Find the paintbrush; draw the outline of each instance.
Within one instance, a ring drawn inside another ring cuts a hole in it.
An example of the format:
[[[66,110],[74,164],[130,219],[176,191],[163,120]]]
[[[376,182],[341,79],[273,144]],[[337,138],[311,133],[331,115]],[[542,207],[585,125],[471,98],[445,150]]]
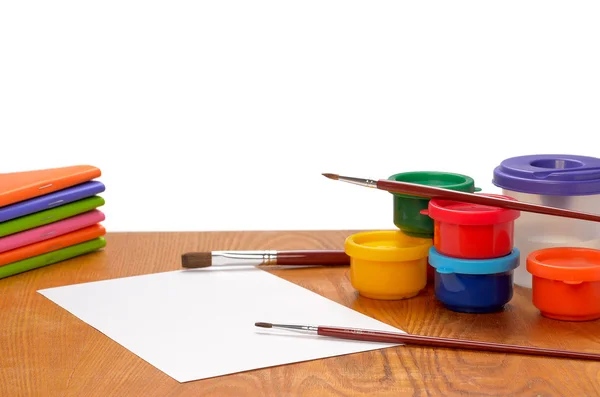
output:
[[[591,360],[600,360],[600,354],[533,347],[458,339],[424,336],[363,329],[344,328],[338,327],[276,324],[261,322],[256,322],[256,327],[281,329],[337,338],[364,341],[398,344],[408,344],[433,347],[452,348],[492,352],[522,354],[563,358],[569,358]]]
[[[230,265],[249,266],[313,266],[317,265],[324,266],[342,266],[350,264],[350,259],[343,250],[293,250],[287,251],[265,250],[263,251],[222,251],[200,252],[190,252],[182,255],[182,266],[185,268],[203,268],[213,266],[226,266]]]
[[[375,180],[343,176],[329,173],[324,173],[323,175],[328,178],[371,188],[375,188],[393,193],[404,194],[428,198],[436,198],[484,205],[535,213],[558,216],[591,221],[600,222],[600,215],[574,211],[553,207],[539,205],[501,198],[487,196],[480,194],[456,191],[447,189],[424,185],[411,183],[386,180]]]

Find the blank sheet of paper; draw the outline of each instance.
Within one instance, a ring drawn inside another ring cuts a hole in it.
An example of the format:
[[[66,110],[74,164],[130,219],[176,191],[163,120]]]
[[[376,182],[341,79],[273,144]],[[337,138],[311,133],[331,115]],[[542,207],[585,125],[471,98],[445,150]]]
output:
[[[41,290],[41,294],[179,382],[185,382],[255,369],[371,350],[393,346],[389,344],[343,340],[297,333],[257,328],[253,323],[260,322],[339,326],[397,332],[401,331],[257,268],[238,268],[220,269],[210,268],[199,270],[185,270],[94,282]]]

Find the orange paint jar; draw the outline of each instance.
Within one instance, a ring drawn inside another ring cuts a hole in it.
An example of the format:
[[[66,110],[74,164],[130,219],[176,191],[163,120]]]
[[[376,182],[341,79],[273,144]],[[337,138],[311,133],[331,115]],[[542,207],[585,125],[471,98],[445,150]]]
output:
[[[527,256],[526,265],[527,270],[532,276],[532,298],[534,306],[546,317],[558,320],[569,321],[586,321],[600,319],[600,250],[583,248],[557,247],[533,251]]]

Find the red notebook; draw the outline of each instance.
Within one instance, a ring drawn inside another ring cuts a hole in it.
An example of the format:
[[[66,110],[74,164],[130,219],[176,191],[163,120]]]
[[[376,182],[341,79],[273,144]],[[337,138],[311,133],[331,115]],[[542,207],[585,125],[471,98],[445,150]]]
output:
[[[0,207],[2,207],[60,190],[89,181],[93,179],[97,178],[101,175],[101,171],[96,167],[88,165],[73,166],[40,170],[8,173],[0,174]]]

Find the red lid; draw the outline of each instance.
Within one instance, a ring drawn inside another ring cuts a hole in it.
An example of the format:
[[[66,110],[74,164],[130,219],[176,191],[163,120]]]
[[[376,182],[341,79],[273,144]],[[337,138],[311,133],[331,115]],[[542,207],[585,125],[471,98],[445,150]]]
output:
[[[600,281],[600,250],[585,248],[555,247],[534,251],[529,254],[526,263],[527,271],[533,275],[548,279],[578,283],[588,281]]]
[[[421,211],[421,213],[429,216],[433,219],[441,222],[468,225],[479,225],[503,223],[515,220],[520,216],[520,211],[485,205],[462,202],[443,199],[431,199],[429,203],[428,210]],[[500,198],[516,201],[516,199],[508,196],[492,194],[480,194],[484,196]]]

